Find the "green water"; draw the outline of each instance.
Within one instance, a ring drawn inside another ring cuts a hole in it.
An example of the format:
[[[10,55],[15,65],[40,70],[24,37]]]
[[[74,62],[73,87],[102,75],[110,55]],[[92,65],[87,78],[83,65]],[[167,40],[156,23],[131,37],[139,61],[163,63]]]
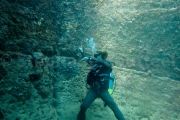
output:
[[[123,114],[126,120],[180,120],[180,105],[180,42],[180,0],[81,0],[11,0],[1,0],[0,3],[0,90],[0,120],[75,120],[80,108],[81,101],[85,96],[87,92],[85,80],[90,67],[85,64],[87,63],[80,61],[83,57],[80,52],[79,48],[83,48],[87,56],[92,56],[98,50],[106,50],[108,53],[108,61],[114,62],[113,73],[116,79],[116,88],[112,96]],[[109,107],[104,107],[101,99],[95,100],[87,111],[87,120],[115,120],[115,116]]]

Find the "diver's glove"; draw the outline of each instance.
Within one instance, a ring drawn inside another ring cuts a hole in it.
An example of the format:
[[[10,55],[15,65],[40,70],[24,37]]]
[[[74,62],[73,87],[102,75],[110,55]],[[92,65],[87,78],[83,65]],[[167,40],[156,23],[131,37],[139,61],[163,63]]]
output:
[[[84,57],[84,58],[80,60],[82,61],[89,61],[90,59],[90,57]]]
[[[101,64],[105,64],[103,60],[97,58],[85,57],[80,61],[83,61],[90,62],[94,64],[99,64],[97,63]]]
[[[80,47],[78,48],[81,53],[83,53],[83,49],[84,48]]]
[[[102,62],[102,60],[95,58],[87,57],[83,57],[85,58],[81,59],[81,61],[90,61],[98,63],[98,62]]]
[[[82,54],[84,52],[83,48],[84,49],[82,46],[82,42],[81,41],[81,46],[77,49],[79,49]]]

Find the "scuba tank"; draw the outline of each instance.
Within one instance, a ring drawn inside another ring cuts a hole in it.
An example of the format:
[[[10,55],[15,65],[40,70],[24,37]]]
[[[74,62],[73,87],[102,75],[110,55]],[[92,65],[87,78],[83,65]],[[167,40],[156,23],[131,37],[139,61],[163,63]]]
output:
[[[109,86],[108,91],[110,95],[113,93],[113,89],[114,81],[115,78],[113,74],[114,73],[110,73],[110,75]]]
[[[110,75],[109,86],[108,91],[111,96],[116,86],[115,84],[114,86],[115,78],[113,74],[114,73],[110,73]],[[108,104],[104,103],[104,107],[108,106],[106,105]]]

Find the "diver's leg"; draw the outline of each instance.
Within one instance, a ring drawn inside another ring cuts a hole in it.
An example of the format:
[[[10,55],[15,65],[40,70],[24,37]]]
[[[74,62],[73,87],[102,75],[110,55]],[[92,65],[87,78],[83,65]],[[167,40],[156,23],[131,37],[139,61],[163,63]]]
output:
[[[78,113],[77,120],[85,120],[85,113],[86,111],[94,100],[98,97],[97,96],[96,92],[91,89],[90,88],[83,102],[80,107],[80,112]]]
[[[118,120],[125,120],[123,115],[116,104],[111,96],[107,90],[103,90],[105,91],[101,91],[100,94],[101,99],[109,106],[114,113],[114,114]]]

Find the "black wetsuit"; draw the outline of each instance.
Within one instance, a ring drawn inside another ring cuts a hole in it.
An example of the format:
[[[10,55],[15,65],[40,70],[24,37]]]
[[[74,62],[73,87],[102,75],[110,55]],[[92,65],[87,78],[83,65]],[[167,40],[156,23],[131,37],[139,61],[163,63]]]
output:
[[[87,83],[91,86],[83,102],[80,107],[80,112],[78,113],[77,120],[85,120],[85,113],[86,111],[94,100],[97,98],[101,98],[111,109],[114,113],[114,114],[118,120],[125,120],[123,115],[116,104],[111,96],[108,91],[107,81],[106,78],[108,77],[102,77],[99,75],[106,74],[110,74],[111,70],[112,71],[111,67],[106,66],[103,62],[108,62],[106,61],[102,61],[101,59],[101,61],[94,65],[89,73],[87,77]],[[93,69],[96,69],[95,67],[97,67],[98,70],[97,71],[95,70],[93,71]],[[95,76],[94,73],[92,72],[95,72]],[[98,67],[99,65],[99,69]],[[89,78],[89,82],[88,80]]]

